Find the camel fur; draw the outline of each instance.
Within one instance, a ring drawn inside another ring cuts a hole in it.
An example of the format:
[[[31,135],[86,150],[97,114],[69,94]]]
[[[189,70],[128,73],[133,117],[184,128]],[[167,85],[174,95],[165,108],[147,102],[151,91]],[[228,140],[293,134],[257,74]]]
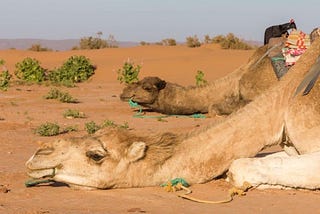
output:
[[[313,89],[306,97],[299,94],[294,96],[297,87],[314,64],[320,68],[320,61],[316,62],[320,54],[320,39],[317,39],[299,60],[289,73],[274,86],[247,105],[225,119],[200,130],[195,130],[189,133],[179,134],[166,133],[142,136],[127,130],[113,129],[106,129],[92,136],[55,141],[51,143],[43,144],[26,163],[29,177],[36,178],[50,176],[52,180],[66,183],[73,187],[96,189],[153,186],[177,177],[181,177],[187,180],[190,184],[207,182],[219,176],[230,169],[228,173],[230,180],[237,186],[241,186],[245,180],[254,186],[258,186],[267,184],[298,188],[315,189],[320,189],[320,104],[320,84],[318,80]],[[262,149],[277,144],[290,149],[292,156],[273,156],[263,159],[255,157]]]

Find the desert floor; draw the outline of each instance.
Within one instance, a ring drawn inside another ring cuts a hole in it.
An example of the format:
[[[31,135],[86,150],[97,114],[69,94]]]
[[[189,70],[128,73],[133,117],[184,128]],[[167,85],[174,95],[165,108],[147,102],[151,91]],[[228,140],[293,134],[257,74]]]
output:
[[[239,213],[320,213],[319,208],[320,191],[284,190],[251,190],[244,196],[237,196],[231,203],[214,205],[197,203],[179,198],[173,193],[167,193],[160,187],[86,191],[74,190],[65,185],[42,185],[37,187],[27,188],[23,184],[28,178],[26,174],[25,163],[37,148],[37,141],[51,141],[56,138],[66,138],[70,136],[79,136],[87,134],[84,127],[85,122],[93,121],[100,123],[108,118],[118,124],[128,123],[129,128],[146,133],[165,131],[181,132],[199,128],[211,123],[215,118],[198,119],[170,117],[161,122],[156,119],[148,118],[142,119],[133,117],[135,111],[129,107],[128,103],[120,101],[119,96],[124,86],[119,83],[116,72],[122,66],[125,61],[129,59],[142,66],[140,79],[146,76],[158,76],[168,81],[184,85],[194,85],[197,70],[202,70],[205,74],[205,79],[211,81],[228,74],[247,61],[254,51],[222,50],[214,44],[193,49],[182,46],[171,47],[151,46],[84,51],[48,52],[36,52],[12,50],[0,51],[0,59],[4,59],[10,72],[14,72],[16,63],[22,61],[26,56],[38,59],[43,67],[51,69],[59,66],[72,55],[86,55],[97,67],[95,75],[87,82],[79,84],[74,88],[67,88],[61,87],[60,90],[68,92],[81,103],[76,104],[62,103],[56,100],[47,100],[43,98],[53,86],[41,85],[12,85],[7,92],[0,91],[0,185],[0,213],[68,213],[72,214],[87,213]],[[225,198],[231,185],[221,179],[204,184],[195,185],[191,187],[193,196],[208,200],[220,200]],[[45,122],[56,122],[62,127],[77,125],[79,129],[77,132],[51,137],[41,137],[34,133],[34,129]],[[68,108],[80,110],[88,116],[84,119],[65,119],[62,114]],[[159,115],[148,111],[147,115]]]

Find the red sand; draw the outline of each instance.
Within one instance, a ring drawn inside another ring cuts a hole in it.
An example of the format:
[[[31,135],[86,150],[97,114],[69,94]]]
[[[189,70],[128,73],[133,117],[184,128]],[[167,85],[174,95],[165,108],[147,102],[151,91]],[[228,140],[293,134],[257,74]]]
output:
[[[159,187],[87,191],[77,191],[63,185],[48,186],[44,185],[40,187],[26,188],[23,183],[28,179],[24,164],[36,149],[38,141],[50,141],[54,139],[86,134],[84,127],[85,122],[94,121],[99,124],[104,120],[109,119],[120,125],[127,121],[130,128],[147,133],[159,131],[185,131],[208,125],[214,118],[201,119],[181,118],[167,118],[165,123],[152,119],[145,119],[133,118],[134,111],[127,104],[119,100],[119,95],[123,87],[117,80],[116,72],[128,58],[141,66],[140,78],[153,75],[178,84],[187,85],[195,84],[195,77],[197,70],[202,70],[205,74],[205,80],[212,81],[227,74],[246,62],[254,51],[248,51],[222,50],[214,44],[193,49],[182,46],[171,47],[151,46],[84,51],[52,52],[37,52],[10,50],[0,51],[0,59],[4,59],[10,72],[14,72],[16,63],[22,61],[26,56],[38,59],[43,67],[51,69],[59,66],[72,55],[86,55],[97,67],[96,73],[88,82],[80,84],[74,88],[62,88],[81,102],[77,104],[64,104],[54,100],[46,100],[42,97],[47,94],[51,87],[34,85],[12,85],[7,92],[0,91],[0,106],[1,110],[0,119],[0,213],[68,213],[72,214],[85,213],[230,213],[318,213],[320,191],[275,190],[250,190],[246,196],[238,197],[231,203],[215,205],[197,203],[179,198],[172,193],[168,193]],[[193,196],[208,200],[220,200],[226,197],[230,185],[221,179],[204,184],[192,186]],[[70,125],[77,125],[80,131],[70,134],[60,135],[56,137],[41,137],[33,133],[34,128],[46,122],[55,122],[64,127]],[[69,108],[82,111],[89,117],[85,119],[63,119],[63,112]],[[157,113],[147,113],[152,115]]]

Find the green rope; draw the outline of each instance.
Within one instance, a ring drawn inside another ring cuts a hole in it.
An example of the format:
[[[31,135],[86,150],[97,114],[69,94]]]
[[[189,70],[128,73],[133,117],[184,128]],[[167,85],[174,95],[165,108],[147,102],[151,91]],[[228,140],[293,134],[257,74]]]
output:
[[[158,119],[170,117],[181,117],[194,118],[198,119],[199,118],[206,118],[205,115],[201,114],[186,115],[171,115],[155,116],[149,116],[143,115],[142,111],[142,107],[137,103],[129,99],[129,104],[131,108],[139,108],[139,111],[132,117],[141,118],[156,118]]]
[[[174,186],[175,186],[179,184],[180,182],[184,187],[188,187],[190,186],[185,179],[181,178],[176,178],[169,181],[173,187]],[[163,187],[168,186],[168,182],[164,183],[159,186]]]
[[[25,186],[28,187],[32,187],[42,183],[48,183],[53,182],[53,180],[47,179],[45,180],[29,180],[25,182]]]

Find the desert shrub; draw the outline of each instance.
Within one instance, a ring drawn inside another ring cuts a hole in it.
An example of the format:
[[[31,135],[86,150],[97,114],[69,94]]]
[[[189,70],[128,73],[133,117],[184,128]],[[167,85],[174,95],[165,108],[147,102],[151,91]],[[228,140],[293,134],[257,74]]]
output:
[[[18,62],[15,66],[16,68],[15,72],[14,72],[17,78],[23,80],[27,82],[34,82],[39,83],[45,80],[45,69],[40,66],[40,62],[38,60],[27,57],[22,62]]]
[[[73,50],[82,49],[97,49],[110,48],[114,48],[118,47],[117,43],[114,36],[110,34],[107,40],[106,39],[102,39],[101,37],[103,33],[98,31],[97,36],[93,37],[94,36],[85,37],[81,38],[79,43],[79,47],[76,46],[72,48]]]
[[[47,122],[43,124],[42,124],[35,129],[35,133],[41,136],[55,136],[61,134],[70,132],[75,131],[76,131],[79,129],[75,126],[69,126],[61,130],[61,128],[58,124],[54,123]]]
[[[186,38],[186,42],[187,46],[192,48],[196,47],[200,47],[201,45],[201,43],[196,35],[192,36]]]
[[[204,79],[204,75],[203,71],[199,70],[198,69],[197,74],[195,77],[196,81],[196,85],[199,86],[203,86],[207,84],[207,80]]]
[[[74,85],[74,83],[82,82],[90,78],[94,73],[95,68],[91,63],[89,59],[84,56],[72,56],[65,62],[64,62],[62,66],[54,70],[49,73],[49,79],[54,83],[56,83],[61,84],[66,86],[70,86]]]
[[[79,101],[71,96],[68,92],[63,92],[58,89],[54,88],[52,88],[45,97],[44,95],[45,100],[46,99],[56,99],[60,101],[60,102],[67,103],[78,103]]]
[[[59,135],[60,133],[60,126],[58,124],[54,123],[47,122],[43,124],[42,124],[38,127],[35,129],[35,133],[40,135],[41,136],[52,136]]]
[[[162,41],[162,45],[167,46],[176,46],[176,44],[177,44],[175,39],[171,38],[166,38],[168,39],[163,39]]]
[[[32,44],[32,46],[27,50],[39,52],[42,51],[52,51],[52,49],[46,48],[41,46],[41,44]]]
[[[67,109],[63,114],[64,117],[67,118],[84,118],[86,117],[84,113],[82,112],[77,111],[79,110]]]
[[[123,64],[122,68],[118,69],[117,73],[118,75],[117,80],[121,81],[119,82],[122,83],[131,84],[139,81],[139,79],[138,77],[141,67],[140,65],[134,65],[134,63],[129,61],[127,61]]]
[[[104,120],[101,125],[99,125],[93,121],[91,121],[87,123],[85,123],[85,128],[88,134],[92,134],[101,129],[107,127],[119,128],[128,129],[129,127],[128,123],[126,122],[123,123],[125,124],[116,124],[114,121],[110,120],[106,119],[108,120]]]
[[[209,35],[205,35],[204,38],[204,44],[207,44],[212,43],[212,40]]]
[[[89,121],[91,122],[85,123],[85,128],[88,134],[93,134],[101,128],[99,125],[98,125],[93,121]]]
[[[233,34],[231,33],[230,33],[225,36],[220,35],[216,37],[213,38],[213,42],[215,43],[219,43],[222,48],[225,49],[234,49],[249,50],[254,48],[250,45],[244,42]]]
[[[150,45],[150,43],[145,41],[141,41],[140,44],[141,46],[145,46]]]
[[[0,90],[5,91],[8,89],[10,80],[12,76],[9,72],[4,65],[5,63],[5,61],[1,59],[0,60],[0,66],[2,66],[2,70],[0,74]]]

